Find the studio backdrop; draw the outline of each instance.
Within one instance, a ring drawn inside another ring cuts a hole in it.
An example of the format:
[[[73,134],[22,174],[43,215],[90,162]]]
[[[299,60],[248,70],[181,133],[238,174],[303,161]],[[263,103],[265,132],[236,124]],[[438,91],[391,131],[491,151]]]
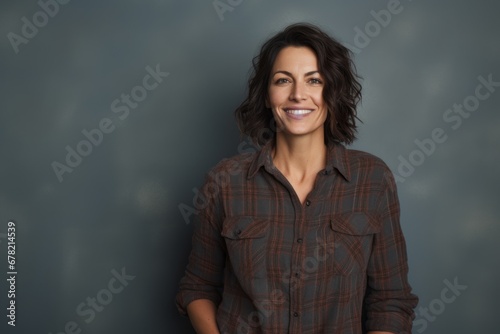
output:
[[[0,3],[0,278],[0,333],[193,333],[189,321],[176,313],[175,296],[188,259],[197,194],[207,171],[223,158],[254,149],[238,132],[233,113],[245,96],[251,61],[265,40],[290,23],[309,22],[318,25],[352,49],[363,87],[358,140],[351,147],[380,156],[395,174],[401,205],[401,224],[407,240],[411,284],[419,299],[413,333],[498,333],[500,207],[499,203],[500,87],[500,5],[493,1],[378,0],[374,1],[153,0],[147,1],[7,0]]]

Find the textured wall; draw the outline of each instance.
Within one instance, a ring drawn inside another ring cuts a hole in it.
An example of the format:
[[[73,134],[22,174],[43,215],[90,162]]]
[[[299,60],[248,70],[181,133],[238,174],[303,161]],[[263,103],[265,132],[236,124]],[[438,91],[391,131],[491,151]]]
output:
[[[183,216],[179,208],[193,207],[194,188],[200,186],[205,172],[220,159],[237,153],[240,140],[232,113],[243,97],[251,59],[263,41],[286,24],[302,21],[316,23],[352,47],[364,87],[359,139],[353,146],[382,157],[397,176],[402,210],[402,225],[407,238],[411,282],[420,299],[414,333],[493,333],[497,331],[499,261],[499,208],[500,76],[499,5],[492,1],[383,0],[379,1],[264,1],[254,0],[186,1],[154,0],[92,1],[34,0],[0,2],[0,95],[0,275],[1,333],[191,333],[189,323],[175,312],[174,296],[189,253],[192,216]],[[16,223],[16,327],[8,326],[7,281],[8,221]]]

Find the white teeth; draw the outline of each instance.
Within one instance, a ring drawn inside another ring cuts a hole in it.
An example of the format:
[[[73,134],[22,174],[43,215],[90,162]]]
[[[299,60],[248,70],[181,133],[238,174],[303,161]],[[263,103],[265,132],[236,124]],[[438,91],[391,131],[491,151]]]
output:
[[[284,110],[288,113],[296,115],[300,115],[307,114],[312,112],[312,110],[294,110],[290,109],[288,110]]]

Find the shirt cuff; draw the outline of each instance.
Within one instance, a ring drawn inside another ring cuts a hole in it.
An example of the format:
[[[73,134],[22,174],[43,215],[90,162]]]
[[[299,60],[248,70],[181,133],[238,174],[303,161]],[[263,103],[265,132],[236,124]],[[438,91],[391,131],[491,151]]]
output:
[[[200,299],[207,299],[211,301],[217,306],[220,302],[220,296],[211,292],[196,291],[192,291],[180,290],[176,297],[176,305],[179,312],[182,316],[187,316],[187,307],[192,301]]]
[[[404,316],[398,313],[391,313],[389,314],[386,313],[382,314],[370,315],[366,322],[366,331],[386,331],[394,333],[403,334],[410,334],[412,327],[412,316]]]

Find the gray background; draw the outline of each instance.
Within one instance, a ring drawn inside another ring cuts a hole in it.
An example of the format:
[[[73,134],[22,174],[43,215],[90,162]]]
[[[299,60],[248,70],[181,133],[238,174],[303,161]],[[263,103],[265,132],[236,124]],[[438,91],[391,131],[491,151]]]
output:
[[[244,97],[250,62],[262,42],[289,23],[304,21],[315,23],[357,50],[355,58],[363,82],[364,98],[358,114],[363,121],[354,147],[381,156],[397,175],[401,157],[422,163],[398,185],[402,210],[402,225],[407,239],[411,283],[420,300],[417,318],[424,324],[414,327],[414,333],[493,333],[498,331],[499,231],[499,113],[500,92],[494,90],[455,130],[444,118],[446,110],[474,95],[479,76],[500,81],[499,3],[491,1],[458,1],[402,0],[385,28],[376,22],[371,11],[387,10],[390,1],[281,1],[233,0],[232,10],[219,16],[211,1],[71,1],[60,8],[27,44],[20,44],[17,54],[8,38],[9,31],[20,35],[25,16],[30,22],[41,7],[34,1],[2,1],[0,5],[1,99],[0,128],[0,237],[1,277],[6,277],[7,221],[17,222],[17,327],[6,326],[7,291],[5,278],[1,278],[1,333],[60,333],[69,321],[75,321],[83,333],[191,333],[188,321],[178,315],[173,302],[178,283],[187,262],[192,227],[180,212],[179,205],[193,206],[194,188],[200,187],[205,172],[222,158],[238,153],[240,139],[232,113]],[[54,161],[65,163],[67,144],[74,149],[85,138],[81,131],[95,129],[103,118],[109,118],[115,127],[71,173],[65,173],[60,183],[51,165]],[[156,67],[171,74],[122,120],[109,107],[113,101],[142,83],[146,66]],[[112,269],[135,276],[88,324],[75,310],[87,297],[105,296]],[[415,140],[429,139],[434,128],[441,128],[448,137],[428,155],[419,154]],[[450,303],[441,302],[441,291],[452,281],[468,286]],[[361,42],[358,31],[371,28],[369,39]],[[430,309],[427,321],[420,307]]]

